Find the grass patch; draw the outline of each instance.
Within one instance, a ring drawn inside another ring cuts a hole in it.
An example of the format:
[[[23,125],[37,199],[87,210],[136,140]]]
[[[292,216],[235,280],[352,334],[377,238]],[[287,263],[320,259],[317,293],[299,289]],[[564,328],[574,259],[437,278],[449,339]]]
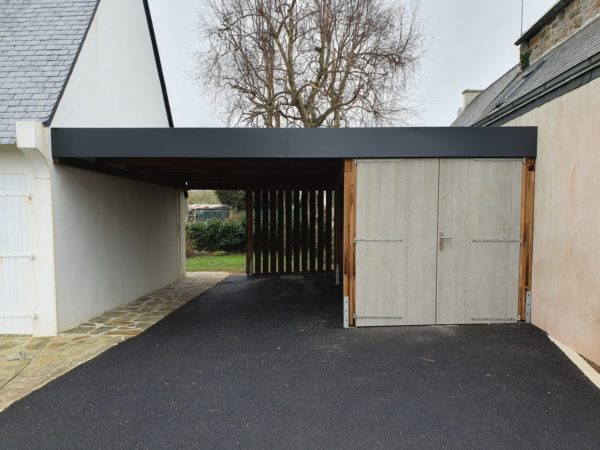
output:
[[[222,252],[217,252],[215,253],[204,254],[194,257],[188,258],[186,266],[188,272],[210,271],[220,271],[238,273],[244,273],[246,269],[246,256],[242,253],[223,254]]]

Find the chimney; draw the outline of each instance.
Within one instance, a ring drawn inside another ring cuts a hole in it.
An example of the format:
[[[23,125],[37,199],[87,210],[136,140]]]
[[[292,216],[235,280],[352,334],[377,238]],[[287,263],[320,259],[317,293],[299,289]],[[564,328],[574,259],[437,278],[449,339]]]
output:
[[[483,90],[471,89],[467,89],[463,91],[463,105],[462,110],[466,109],[469,104],[483,92]]]
[[[524,71],[529,65],[539,59],[550,50],[564,41],[600,15],[600,3],[596,0],[559,0],[550,10],[519,38],[515,44],[520,46],[521,62],[521,67]]]

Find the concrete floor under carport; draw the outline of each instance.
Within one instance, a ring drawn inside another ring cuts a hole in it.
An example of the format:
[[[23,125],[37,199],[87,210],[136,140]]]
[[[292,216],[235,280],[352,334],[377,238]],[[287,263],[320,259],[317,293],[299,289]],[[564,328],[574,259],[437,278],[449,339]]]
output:
[[[231,276],[142,334],[106,352],[8,408],[0,417],[0,448],[338,448],[413,448],[468,447],[595,448],[600,440],[600,393],[541,331],[527,324],[459,327],[412,327],[341,330],[339,292],[330,274],[261,277]]]

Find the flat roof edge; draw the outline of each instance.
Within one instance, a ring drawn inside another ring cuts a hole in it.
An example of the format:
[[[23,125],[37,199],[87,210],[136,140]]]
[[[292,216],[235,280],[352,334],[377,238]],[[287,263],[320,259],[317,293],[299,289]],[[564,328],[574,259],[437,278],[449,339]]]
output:
[[[142,158],[377,158],[508,158],[535,157],[537,152],[537,127],[402,127],[404,128],[273,129],[227,128],[51,128],[52,154],[54,158]]]

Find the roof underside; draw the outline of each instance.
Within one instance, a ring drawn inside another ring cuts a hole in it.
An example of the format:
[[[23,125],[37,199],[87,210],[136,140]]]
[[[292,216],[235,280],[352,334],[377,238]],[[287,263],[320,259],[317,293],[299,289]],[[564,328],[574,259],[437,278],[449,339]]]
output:
[[[59,163],[184,189],[333,189],[339,179],[342,159],[349,158],[516,158],[536,156],[537,132],[535,128],[494,127],[490,128],[398,128],[288,129],[192,128],[93,129],[61,128],[52,129],[52,157]]]
[[[0,0],[0,144],[15,144],[15,121],[20,120],[34,120],[46,123],[51,117],[57,105],[97,7],[98,0],[74,0],[70,1],[52,0]]]
[[[599,74],[598,67],[600,63],[600,18],[597,18],[561,44],[544,55],[523,72],[516,66],[495,82],[467,106],[452,125],[458,127],[478,125],[500,124],[506,122],[501,119],[512,111],[517,110],[537,99],[560,88],[566,83],[579,77],[577,83],[572,83],[571,87],[575,88],[590,81]],[[548,95],[548,101],[555,97]],[[536,105],[543,103],[539,100]]]

